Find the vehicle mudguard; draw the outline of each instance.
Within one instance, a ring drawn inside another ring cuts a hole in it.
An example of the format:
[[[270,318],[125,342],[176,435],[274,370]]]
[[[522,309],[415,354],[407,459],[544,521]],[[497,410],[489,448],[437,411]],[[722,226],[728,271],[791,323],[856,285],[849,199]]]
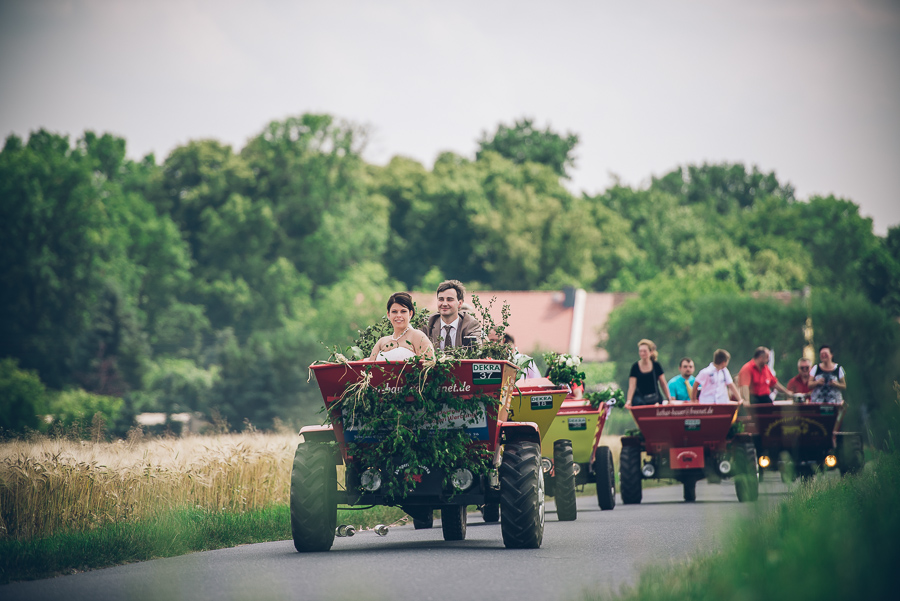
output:
[[[622,446],[642,446],[644,440],[639,436],[622,436],[620,440]]]
[[[336,439],[332,425],[322,425],[320,426],[306,426],[302,428],[299,433],[303,442],[310,443],[336,443]],[[337,465],[343,464],[341,453],[336,452],[335,455]]]
[[[536,423],[530,422],[502,422],[500,427],[501,431],[501,441],[505,444],[522,441],[534,442],[540,445],[541,441],[540,431]]]

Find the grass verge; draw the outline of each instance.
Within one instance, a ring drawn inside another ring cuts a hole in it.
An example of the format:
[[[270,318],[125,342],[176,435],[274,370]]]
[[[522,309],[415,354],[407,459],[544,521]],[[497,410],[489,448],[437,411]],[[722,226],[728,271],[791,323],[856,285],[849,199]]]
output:
[[[41,578],[151,559],[176,556],[188,553],[291,538],[289,510],[287,504],[276,504],[265,508],[241,513],[195,509],[171,510],[141,521],[107,524],[91,530],[59,532],[49,536],[24,540],[9,539],[0,541],[0,583]],[[381,523],[390,524],[402,519],[405,515],[399,508],[375,507],[367,510],[338,510],[338,524],[346,523],[365,528]]]
[[[624,588],[620,595],[588,596],[584,598],[653,601],[684,599],[718,601],[722,599],[760,600],[881,599],[896,598],[897,568],[900,560],[900,453],[882,454],[861,474],[840,479],[819,478],[802,486],[772,512],[761,512],[740,525],[734,538],[722,550],[685,563],[656,566],[643,570],[636,585]]]

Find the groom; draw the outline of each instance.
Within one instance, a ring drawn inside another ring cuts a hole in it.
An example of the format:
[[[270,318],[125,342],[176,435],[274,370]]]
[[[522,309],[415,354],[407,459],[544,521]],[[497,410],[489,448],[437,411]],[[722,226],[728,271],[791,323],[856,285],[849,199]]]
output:
[[[464,298],[465,289],[462,283],[456,280],[448,280],[441,283],[437,289],[437,299],[438,313],[429,316],[422,330],[432,341],[438,347],[443,350],[449,347],[456,347],[463,346],[466,337],[475,337],[476,344],[481,342],[481,323],[471,315],[459,310]]]

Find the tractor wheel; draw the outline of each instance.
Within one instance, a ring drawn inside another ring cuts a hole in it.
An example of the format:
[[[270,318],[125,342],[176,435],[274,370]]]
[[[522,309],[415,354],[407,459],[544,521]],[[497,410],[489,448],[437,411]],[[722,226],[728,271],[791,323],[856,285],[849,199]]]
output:
[[[605,446],[601,446],[597,448],[594,465],[597,495],[599,507],[603,510],[610,510],[614,509],[616,503],[615,480],[614,462],[609,448]]]
[[[296,451],[291,476],[290,503],[290,512],[292,536],[295,548],[299,552],[326,551],[330,549],[334,541],[337,517],[337,486],[335,457],[330,447],[315,443],[300,443]]]
[[[445,541],[451,541],[464,540],[466,535],[466,522],[467,514],[465,505],[448,505],[441,508],[441,519],[443,536]]]
[[[540,445],[533,442],[520,441],[506,444],[499,469],[500,483],[501,531],[504,544],[507,548],[539,548],[542,541],[544,526],[544,484],[540,458]]]
[[[434,522],[434,517],[432,511],[431,515],[424,519],[419,519],[413,518],[414,529],[418,530],[421,529],[432,529]]]
[[[755,446],[751,443],[745,443],[741,444],[736,444],[734,450],[735,472],[735,489],[739,502],[755,501],[758,499],[759,489],[758,467]]]
[[[572,446],[572,442],[566,439],[554,441],[554,477],[555,499],[558,521],[574,521],[577,517],[577,509],[575,489],[575,483],[574,462]]]
[[[620,491],[623,504],[640,504],[642,497],[641,451],[640,447],[634,446],[623,446],[620,455]]]
[[[484,522],[489,523],[497,523],[500,519],[500,507],[499,503],[485,503],[482,507],[482,514]]]
[[[688,477],[682,482],[683,486],[683,497],[685,502],[696,502],[696,479]]]
[[[860,434],[838,434],[838,465],[842,476],[859,472],[863,468],[865,461],[862,445],[862,440]]]

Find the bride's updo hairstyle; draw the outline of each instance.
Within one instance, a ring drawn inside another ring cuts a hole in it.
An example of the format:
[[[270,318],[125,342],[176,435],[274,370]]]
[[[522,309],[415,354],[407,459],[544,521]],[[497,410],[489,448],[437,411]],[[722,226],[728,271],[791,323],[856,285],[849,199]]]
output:
[[[406,292],[396,292],[390,296],[387,302],[387,311],[389,312],[392,305],[395,304],[399,304],[409,310],[411,319],[415,314],[415,310],[412,298],[410,294]]]

